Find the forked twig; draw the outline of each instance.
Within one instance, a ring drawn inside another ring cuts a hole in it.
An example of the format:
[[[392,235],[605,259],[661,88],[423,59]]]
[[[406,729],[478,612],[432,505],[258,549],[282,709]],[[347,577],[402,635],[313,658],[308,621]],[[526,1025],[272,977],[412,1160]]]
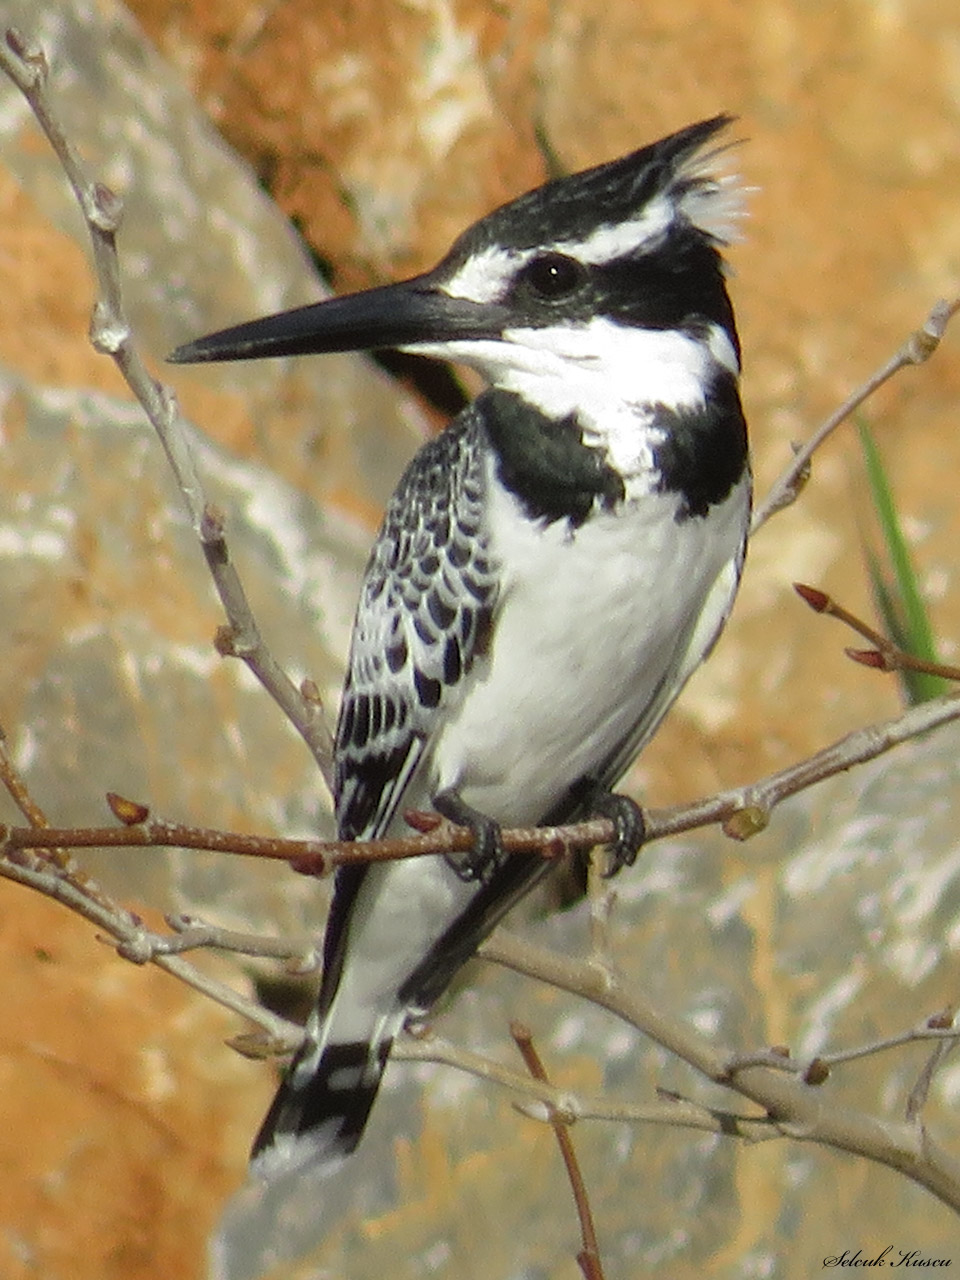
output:
[[[887,672],[906,670],[937,676],[950,681],[960,681],[960,667],[919,658],[892,643],[888,638],[847,609],[822,590],[800,583],[794,583],[794,589],[814,612],[835,618],[849,627],[873,645],[870,650],[844,649],[848,657],[862,665]]]
[[[944,1010],[928,1019],[925,1025],[930,1031],[940,1030],[953,1031],[953,1035],[947,1037],[937,1045],[926,1061],[908,1097],[905,1109],[905,1117],[908,1122],[919,1122],[920,1114],[926,1103],[930,1088],[939,1069],[949,1054],[955,1050],[960,1039],[960,1029],[954,1028],[956,1013],[956,1005],[948,1005]]]
[[[152,962],[209,998],[254,1023],[281,1050],[299,1042],[303,1031],[191,965],[175,952],[181,948],[167,945],[167,939],[148,930],[141,918],[109,897],[96,882],[75,866],[5,750],[5,735],[0,727],[0,780],[33,825],[25,830],[25,842],[13,849],[5,848],[0,838],[0,877],[19,883],[67,907],[108,934],[120,955],[137,963]],[[0,837],[6,832],[0,826]]]
[[[600,972],[594,967],[515,937],[502,929],[481,947],[481,956],[601,1006],[682,1059],[712,1081],[733,1090],[762,1108],[768,1120],[784,1136],[856,1154],[904,1173],[950,1207],[960,1213],[960,1161],[914,1122],[899,1123],[878,1118],[833,1097],[815,1086],[824,1075],[811,1077],[810,1064],[800,1073],[765,1054],[758,1058],[736,1055],[700,1035],[685,1020],[655,1005],[637,983],[623,981],[614,971]],[[911,1038],[942,1038],[935,1027]]]

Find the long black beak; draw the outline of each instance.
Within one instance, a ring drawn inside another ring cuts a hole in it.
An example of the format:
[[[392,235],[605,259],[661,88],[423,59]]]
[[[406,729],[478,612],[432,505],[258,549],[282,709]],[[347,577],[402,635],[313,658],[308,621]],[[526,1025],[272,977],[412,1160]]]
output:
[[[499,335],[506,319],[500,306],[451,296],[435,285],[428,274],[403,282],[335,298],[235,326],[181,345],[167,359],[175,363],[237,360],[359,350],[428,347],[464,338],[477,339]]]

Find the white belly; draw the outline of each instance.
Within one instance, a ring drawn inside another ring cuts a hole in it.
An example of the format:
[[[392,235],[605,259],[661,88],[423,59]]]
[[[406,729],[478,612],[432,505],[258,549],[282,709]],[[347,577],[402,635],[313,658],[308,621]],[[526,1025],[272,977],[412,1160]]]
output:
[[[739,551],[747,502],[745,487],[738,487],[708,520],[673,521],[674,495],[647,495],[618,513],[593,515],[580,529],[569,530],[566,520],[540,527],[519,514],[513,498],[498,486],[491,487],[492,554],[506,569],[490,654],[471,671],[462,700],[433,745],[428,778],[434,792],[453,786],[467,803],[504,823],[536,822],[569,785],[595,769],[640,720],[666,677],[672,679],[713,583]],[[698,645],[706,650],[723,619],[722,612]]]

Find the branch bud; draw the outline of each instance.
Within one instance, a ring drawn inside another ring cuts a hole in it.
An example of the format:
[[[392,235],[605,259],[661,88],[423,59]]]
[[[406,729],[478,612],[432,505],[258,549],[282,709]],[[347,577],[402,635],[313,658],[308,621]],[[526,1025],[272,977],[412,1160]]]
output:
[[[861,665],[882,671],[890,671],[894,669],[887,657],[877,649],[867,649],[863,650],[846,647],[843,651],[847,657]]]
[[[93,187],[89,206],[86,211],[89,219],[100,231],[112,235],[118,230],[123,211],[122,198],[103,182],[96,182]]]
[[[444,820],[439,814],[427,811],[411,809],[403,812],[403,817],[406,824],[421,834],[427,834],[437,829]]]
[[[222,624],[216,628],[213,640],[215,651],[222,657],[237,657],[235,642],[235,632],[230,624]]]
[[[747,840],[766,828],[769,822],[769,812],[759,805],[747,805],[731,814],[722,824],[723,833],[731,838],[742,842]]]
[[[44,50],[40,45],[29,41],[18,29],[10,27],[5,31],[5,41],[9,49],[27,67],[32,71],[34,79],[33,88],[39,87],[46,81],[49,69]]]
[[[96,303],[93,309],[89,332],[90,341],[99,354],[115,356],[130,339],[130,328],[123,322],[118,320],[113,310],[102,300]]]
[[[948,1007],[930,1016],[926,1022],[926,1026],[932,1030],[947,1030],[953,1027],[955,1014],[955,1010],[949,1006]]]
[[[123,797],[116,793],[108,792],[106,798],[109,807],[114,816],[124,825],[131,826],[141,824],[148,819],[150,811],[146,805]]]
[[[818,1086],[824,1083],[829,1076],[830,1072],[829,1066],[824,1062],[822,1058],[817,1057],[812,1059],[805,1072],[803,1077],[804,1083],[810,1086]]]
[[[805,584],[794,582],[793,586],[798,595],[816,612],[823,613],[828,609],[830,602],[829,596],[821,590]]]

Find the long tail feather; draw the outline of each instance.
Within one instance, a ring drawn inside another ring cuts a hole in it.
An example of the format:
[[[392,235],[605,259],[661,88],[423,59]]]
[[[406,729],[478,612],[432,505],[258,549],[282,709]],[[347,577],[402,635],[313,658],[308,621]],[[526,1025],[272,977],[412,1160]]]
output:
[[[392,1028],[369,1042],[328,1043],[321,1049],[313,1039],[308,1039],[297,1055],[270,1108],[252,1147],[251,1168],[256,1177],[270,1178],[303,1166],[337,1162],[352,1152],[359,1141],[377,1093],[395,1034]]]

